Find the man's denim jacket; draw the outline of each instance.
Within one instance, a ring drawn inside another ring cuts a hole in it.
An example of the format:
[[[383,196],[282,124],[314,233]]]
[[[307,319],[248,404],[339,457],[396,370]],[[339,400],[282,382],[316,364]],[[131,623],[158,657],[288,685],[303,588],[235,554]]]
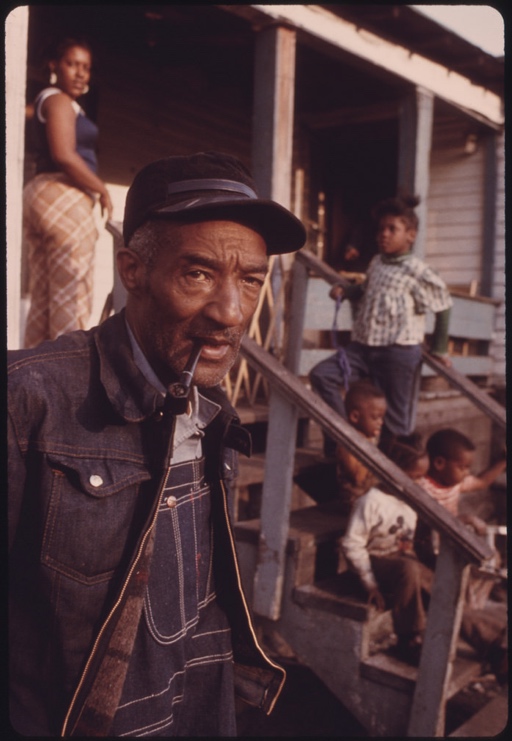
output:
[[[11,719],[17,730],[28,735],[74,735],[77,719],[88,697],[101,660],[106,635],[116,627],[114,618],[127,584],[127,575],[135,572],[143,538],[149,533],[172,436],[172,415],[165,412],[164,399],[145,379],[133,361],[123,312],[88,332],[75,332],[31,350],[9,352],[8,436],[10,592],[9,640],[11,669]],[[236,468],[236,450],[250,454],[250,439],[219,388],[201,391],[223,408],[205,434],[206,459],[212,491],[212,515],[216,536],[217,591],[231,621],[237,695],[270,713],[284,682],[285,672],[264,655],[256,640],[241,585],[228,509],[227,486]]]

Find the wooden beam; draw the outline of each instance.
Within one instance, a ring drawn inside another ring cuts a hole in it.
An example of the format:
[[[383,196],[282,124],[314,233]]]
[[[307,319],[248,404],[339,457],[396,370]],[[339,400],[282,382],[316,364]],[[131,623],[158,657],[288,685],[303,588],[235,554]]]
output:
[[[419,220],[419,228],[415,243],[415,254],[422,258],[425,252],[425,238],[427,214],[427,203],[430,175],[430,161],[433,123],[434,95],[430,92],[421,88],[417,88],[401,102],[398,171],[398,191],[419,196],[420,202],[416,209]]]
[[[276,25],[257,31],[256,38],[253,127],[253,174],[261,196],[275,200],[289,209],[291,204],[291,182],[293,142],[296,38],[294,30]],[[255,575],[253,608],[259,614],[274,620],[279,618],[285,564],[284,559],[293,484],[293,475],[298,414],[296,407],[292,405],[276,390],[272,388],[269,404],[269,419],[261,511],[261,528],[258,558]],[[279,294],[283,277],[282,271],[291,263],[292,257],[286,257],[275,261],[271,279],[274,296]],[[281,332],[284,325],[281,315],[277,315],[276,322]]]
[[[399,106],[398,101],[391,101],[359,107],[353,106],[349,106],[317,112],[301,113],[300,118],[304,123],[312,129],[323,129],[348,124],[381,121],[398,118],[399,112]]]
[[[22,203],[24,151],[27,40],[28,36],[29,5],[16,7],[7,15],[5,22],[5,112],[6,118],[5,133],[6,155],[6,249],[7,271],[6,280],[8,314],[7,321],[7,348],[18,349],[22,346],[20,304],[21,300],[22,228]]]
[[[291,170],[293,142],[296,33],[288,28],[273,26],[259,31],[256,35],[253,112],[252,157],[252,169],[254,178],[261,196],[272,199],[286,207],[290,207],[291,195]]]
[[[340,416],[316,394],[309,390],[298,378],[252,340],[246,337],[243,341],[241,351],[252,367],[264,375],[279,394],[318,423],[327,434],[343,444],[383,481],[387,483],[396,495],[405,499],[433,527],[445,533],[464,554],[466,558],[480,562],[491,557],[493,552],[482,539],[467,528],[388,459],[375,445],[371,443]],[[271,493],[273,497],[282,496],[280,491]],[[283,433],[291,438],[293,430]]]
[[[491,127],[501,129],[504,123],[504,107],[501,97],[482,86],[477,85],[448,67],[430,60],[405,47],[389,41],[365,29],[359,29],[354,23],[338,17],[323,6],[294,4],[286,5],[271,4],[267,5],[248,5],[236,4],[218,6],[225,10],[247,18],[253,22],[273,20],[282,23],[286,23],[300,31],[304,38],[313,38],[330,46],[350,53],[372,65],[380,68],[412,84],[423,88]]]
[[[447,689],[450,681],[464,602],[464,594],[468,576],[468,566],[447,540],[443,537],[437,561],[433,586],[429,605],[427,621],[417,680],[411,709],[407,736],[424,738],[445,736],[445,714]]]
[[[465,376],[458,372],[453,368],[448,368],[434,356],[424,350],[423,355],[423,361],[429,365],[437,374],[443,377],[455,388],[459,390],[466,396],[480,409],[486,414],[498,425],[503,429],[506,429],[506,409]]]
[[[349,286],[349,282],[341,277],[338,272],[337,272],[326,263],[319,258],[312,252],[304,249],[303,249],[296,253],[296,259],[314,273],[322,278],[331,285],[338,284]]]

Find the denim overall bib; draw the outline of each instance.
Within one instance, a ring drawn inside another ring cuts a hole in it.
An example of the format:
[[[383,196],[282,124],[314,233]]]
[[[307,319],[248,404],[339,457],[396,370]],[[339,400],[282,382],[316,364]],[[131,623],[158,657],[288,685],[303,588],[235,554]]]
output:
[[[182,460],[192,449],[199,450],[202,433],[190,420],[181,418],[175,433],[175,452],[158,508],[154,550],[144,606],[122,695],[111,729],[112,735],[147,736],[236,736],[234,704],[232,648],[228,619],[216,600],[212,561],[214,544],[210,515],[210,488],[204,476],[204,457]]]

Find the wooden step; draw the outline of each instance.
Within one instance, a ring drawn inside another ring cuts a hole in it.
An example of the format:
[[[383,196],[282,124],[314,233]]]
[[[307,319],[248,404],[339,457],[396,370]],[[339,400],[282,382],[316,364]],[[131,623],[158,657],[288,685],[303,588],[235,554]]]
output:
[[[262,483],[264,478],[265,460],[266,456],[265,453],[255,453],[249,458],[239,457],[239,473],[237,483],[240,486],[249,483]],[[297,473],[311,466],[316,463],[324,463],[323,458],[319,450],[311,448],[296,448],[294,472]]]
[[[347,568],[346,560],[339,547],[338,540],[346,530],[347,516],[340,513],[336,505],[329,503],[290,511],[288,537],[285,552],[292,557],[295,563],[294,574],[294,586],[313,584],[317,579],[343,571]],[[238,543],[258,547],[261,520],[257,519],[243,520],[235,524],[235,537]]]
[[[345,531],[348,518],[346,514],[341,513],[335,504],[328,503],[321,505],[316,505],[291,511],[289,522],[288,548],[290,552],[301,548],[312,543],[318,544],[341,537]],[[258,543],[260,528],[260,518],[236,522],[235,527],[236,538],[245,542]]]
[[[371,619],[377,612],[374,606],[368,605],[365,592],[360,586],[356,574],[346,571],[333,577],[314,584],[307,584],[296,587],[293,593],[293,600],[303,606],[328,612],[360,622],[365,622]]]
[[[345,570],[347,566],[344,556],[338,546],[338,540],[346,530],[347,516],[341,513],[335,504],[328,503],[290,511],[288,537],[285,551],[295,559],[294,585],[313,584],[316,579]],[[260,519],[240,520],[235,526],[235,538],[240,543],[247,543],[257,547],[259,541]]]
[[[491,700],[473,716],[450,734],[450,737],[477,738],[495,737],[506,729],[508,721],[508,691],[505,687],[501,693]]]
[[[322,582],[298,586],[293,590],[293,599],[301,606],[333,614],[359,622],[372,623],[383,617],[373,605],[367,605],[366,595],[360,586],[355,575],[348,571]],[[403,693],[412,695],[418,674],[418,668],[401,661],[390,653],[381,651],[363,660],[360,665],[361,675],[372,681],[398,690]],[[481,674],[481,662],[477,659],[474,649],[459,638],[456,658],[453,664],[452,675],[447,693],[447,700]]]
[[[374,682],[397,689],[412,696],[418,674],[418,668],[405,663],[390,654],[383,652],[370,657],[361,662],[360,668],[362,676]],[[452,675],[447,692],[446,699],[451,698],[464,687],[481,674],[481,662],[475,659],[457,656],[453,663]]]

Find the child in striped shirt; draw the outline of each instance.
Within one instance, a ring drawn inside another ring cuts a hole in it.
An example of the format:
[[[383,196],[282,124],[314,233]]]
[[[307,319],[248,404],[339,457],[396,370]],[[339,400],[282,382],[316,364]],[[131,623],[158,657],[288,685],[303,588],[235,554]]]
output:
[[[427,442],[426,448],[429,456],[429,467],[426,475],[416,482],[421,486],[448,511],[481,535],[486,535],[486,523],[475,515],[460,512],[460,502],[463,495],[470,492],[487,489],[506,468],[506,455],[504,454],[488,468],[476,475],[470,474],[474,456],[475,446],[467,436],[452,428],[443,428],[431,435]],[[433,533],[425,523],[419,523],[416,538],[416,545],[424,561],[432,565],[439,548],[437,533]]]

